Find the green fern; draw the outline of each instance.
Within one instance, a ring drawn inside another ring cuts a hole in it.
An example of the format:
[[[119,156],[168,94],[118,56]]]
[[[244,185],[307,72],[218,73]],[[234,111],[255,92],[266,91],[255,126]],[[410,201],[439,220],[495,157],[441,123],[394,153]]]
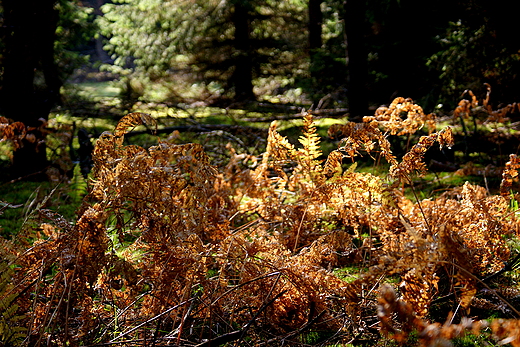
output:
[[[13,293],[10,293],[11,281],[13,273],[13,270],[4,263],[0,263],[0,345],[5,346],[17,346],[22,344],[23,340],[26,336],[26,328],[19,326],[19,322],[25,318],[24,316],[17,315],[18,305],[14,304],[17,295]]]

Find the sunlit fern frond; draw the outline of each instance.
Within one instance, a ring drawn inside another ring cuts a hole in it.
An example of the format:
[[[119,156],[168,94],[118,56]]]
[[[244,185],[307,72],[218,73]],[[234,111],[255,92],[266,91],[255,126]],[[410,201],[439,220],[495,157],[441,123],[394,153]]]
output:
[[[418,105],[413,103],[412,99],[409,98],[397,97],[388,107],[382,106],[377,109],[374,116],[364,117],[363,121],[367,123],[373,123],[378,125],[383,129],[393,135],[401,135],[412,134],[423,127],[426,124],[430,133],[435,131],[435,116],[432,114],[425,114],[422,108]]]
[[[317,131],[312,114],[308,111],[303,118],[303,135],[299,137],[299,142],[304,146],[303,150],[308,153],[310,153],[310,157],[314,159],[320,156],[322,152],[319,145],[320,141],[320,137],[317,133]]]
[[[500,194],[503,196],[510,196],[510,190],[513,184],[513,181],[518,178],[518,170],[520,167],[520,157],[515,154],[510,154],[510,159],[507,163],[502,174],[502,180],[500,186]]]
[[[140,125],[149,125],[154,126],[155,130],[157,129],[157,123],[155,119],[151,115],[144,113],[139,112],[135,112],[126,115],[119,121],[114,132],[114,136],[116,139],[116,144],[122,146],[124,134],[128,133],[128,129]]]
[[[372,156],[372,153],[376,151],[376,147],[379,146],[379,152],[392,166],[398,162],[392,152],[390,143],[380,129],[378,129],[377,124],[369,123],[360,123],[348,122],[345,124],[334,124],[329,128],[328,133],[329,137],[333,139],[340,139],[341,143],[338,149],[345,154],[346,157],[354,158],[356,156],[361,155],[361,151],[364,150],[368,155]]]
[[[333,150],[327,157],[327,159],[323,167],[323,174],[326,179],[339,175],[342,173],[342,168],[341,166],[344,155],[339,151],[337,150]]]
[[[299,137],[299,141],[303,146],[303,148],[298,149],[298,160],[303,170],[309,173],[314,172],[317,170],[321,170],[320,161],[316,159],[322,155],[322,151],[319,145],[321,141],[320,137],[317,133],[312,114],[309,112],[305,112],[303,119],[303,135]]]
[[[283,162],[289,160],[295,160],[296,152],[293,145],[287,140],[287,138],[279,134],[277,130],[277,122],[273,121],[270,126],[268,134],[267,144],[266,151],[263,157],[262,164],[267,164],[270,158],[274,159],[275,162]]]
[[[409,181],[409,176],[412,172],[417,171],[419,175],[424,175],[427,170],[426,164],[423,162],[423,158],[427,150],[436,142],[438,142],[441,148],[445,146],[449,148],[453,146],[454,140],[451,128],[448,127],[438,132],[433,133],[428,136],[422,136],[417,144],[414,145],[409,152],[404,155],[402,161],[399,163],[394,163],[390,168],[389,172],[391,177],[397,178],[402,181]]]

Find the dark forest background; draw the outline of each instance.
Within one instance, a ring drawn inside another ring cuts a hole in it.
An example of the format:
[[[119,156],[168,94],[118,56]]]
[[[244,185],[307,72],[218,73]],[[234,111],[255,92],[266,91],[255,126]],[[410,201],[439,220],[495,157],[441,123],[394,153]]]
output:
[[[491,103],[498,108],[517,99],[520,48],[515,21],[515,12],[505,0],[441,1],[427,2],[409,0],[355,1],[290,0],[166,1],[151,0],[106,2],[102,0],[80,1],[52,0],[34,1],[2,0],[0,8],[0,115],[28,126],[36,139],[44,139],[41,124],[57,106],[73,108],[78,104],[67,99],[64,86],[93,78],[113,80],[119,87],[126,106],[149,99],[152,91],[161,89],[162,101],[171,105],[188,104],[249,109],[260,103],[341,110],[349,120],[360,120],[381,105],[388,104],[397,96],[413,99],[428,112],[448,112],[454,109],[465,90],[471,90],[481,99],[487,93],[486,82],[492,89]],[[47,165],[43,141],[24,141],[24,145],[14,151],[13,164],[15,176],[39,171]]]

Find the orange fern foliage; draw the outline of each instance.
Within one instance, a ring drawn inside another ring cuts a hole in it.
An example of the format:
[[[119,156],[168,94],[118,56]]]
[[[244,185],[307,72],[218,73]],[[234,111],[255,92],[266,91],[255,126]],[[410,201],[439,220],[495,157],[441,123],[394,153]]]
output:
[[[427,170],[425,163],[422,160],[427,150],[436,142],[438,142],[441,148],[444,146],[450,147],[454,145],[453,135],[450,126],[438,132],[433,133],[428,136],[422,136],[417,144],[414,145],[409,152],[404,155],[402,162],[398,163],[393,163],[389,171],[390,175],[401,180],[407,180],[412,172],[416,171],[421,175],[425,174]]]
[[[502,174],[503,178],[500,187],[500,194],[503,196],[510,196],[510,190],[513,185],[513,182],[517,179],[518,175],[518,170],[520,167],[520,158],[515,154],[510,154],[510,160],[506,163],[505,168]]]
[[[329,128],[328,133],[331,138],[337,138],[342,137],[341,145],[339,149],[352,159],[356,156],[361,154],[359,150],[364,150],[369,154],[375,150],[377,145],[379,145],[380,154],[392,165],[398,163],[392,153],[390,144],[375,122],[365,123],[358,123],[348,122],[345,124],[334,124]]]
[[[357,339],[377,339],[381,334],[403,343],[415,329],[421,346],[448,345],[449,339],[489,327],[500,340],[519,346],[517,320],[498,320],[488,323],[463,317],[471,308],[489,301],[482,296],[485,278],[500,271],[512,256],[503,235],[515,236],[519,229],[516,214],[511,214],[508,196],[490,195],[484,188],[467,183],[435,198],[412,201],[397,186],[411,182],[412,172],[425,173],[424,153],[437,142],[441,146],[451,146],[454,140],[450,127],[422,137],[400,161],[393,155],[387,135],[411,135],[434,120],[409,100],[401,98],[363,122],[333,125],[328,134],[340,140],[338,148],[325,156],[320,147],[320,141],[311,112],[304,112],[302,134],[296,146],[278,132],[276,122],[270,125],[265,152],[260,159],[227,147],[231,158],[225,167],[213,167],[201,144],[176,144],[162,140],[148,148],[125,144],[124,137],[133,126],[144,124],[155,128],[155,120],[146,114],[133,113],[123,117],[112,133],[104,133],[96,142],[92,183],[74,224],[49,210],[40,210],[41,228],[20,244],[2,242],[0,251],[14,269],[9,293],[17,297],[18,312],[29,313],[16,323],[27,329],[25,345],[139,345],[167,344],[209,346],[229,343],[259,345],[308,345],[310,336],[323,333],[319,344],[356,343]],[[391,165],[387,178],[356,171],[355,157],[363,153],[380,153]],[[443,323],[428,321],[437,299],[446,297],[459,311]],[[510,191],[510,181],[516,177],[516,156],[512,156],[503,176],[503,191]],[[353,279],[340,275],[346,266],[360,268]],[[386,283],[389,278],[399,279],[397,289]],[[514,314],[514,308],[506,307],[504,312]]]
[[[429,132],[433,132],[436,126],[435,117],[433,114],[426,115],[421,107],[413,103],[413,99],[398,97],[387,107],[386,106],[382,106],[377,109],[374,116],[364,117],[363,122],[371,123],[374,122],[392,135],[398,135],[413,134],[425,125],[427,125]],[[406,113],[406,119],[401,118]]]
[[[464,99],[461,100],[453,113],[453,117],[467,119],[472,116],[474,117],[478,116],[481,120],[482,124],[488,124],[507,123],[511,121],[510,116],[513,114],[520,112],[520,103],[512,103],[498,109],[494,110],[490,103],[491,87],[488,83],[484,83],[487,90],[486,96],[484,100],[482,100],[482,105],[480,105],[478,100],[474,93],[470,90],[464,91],[463,95],[468,94],[472,100]]]
[[[16,122],[2,116],[0,116],[0,142],[4,141],[8,141],[12,143],[13,149],[15,150],[23,146],[23,140],[33,143],[42,140],[36,138],[33,132],[37,130],[39,132],[44,135],[50,133],[49,129],[47,129],[48,123],[45,119],[39,119],[40,123],[41,123],[39,127],[27,127],[24,123],[20,122]],[[39,145],[41,143],[36,143]]]
[[[499,345],[509,344],[515,347],[520,346],[520,320],[514,320],[498,319],[494,320],[490,323],[485,320],[473,320],[464,316],[458,324],[454,324],[449,321],[453,317],[450,315],[444,324],[438,323],[431,323],[415,315],[413,308],[408,302],[398,299],[392,287],[388,285],[383,285],[381,289],[381,294],[378,300],[378,316],[381,322],[381,332],[385,335],[402,343],[407,341],[408,337],[412,331],[418,332],[418,345],[422,347],[439,346],[452,346],[450,340],[470,333],[476,335],[480,334],[483,329],[490,328],[494,335],[499,341]]]
[[[1,123],[0,128],[2,137],[2,141],[8,140],[12,142],[15,149],[19,148],[21,146],[21,142],[26,136],[27,130],[25,126],[22,122],[14,122],[10,123],[5,117],[1,117],[0,120]]]

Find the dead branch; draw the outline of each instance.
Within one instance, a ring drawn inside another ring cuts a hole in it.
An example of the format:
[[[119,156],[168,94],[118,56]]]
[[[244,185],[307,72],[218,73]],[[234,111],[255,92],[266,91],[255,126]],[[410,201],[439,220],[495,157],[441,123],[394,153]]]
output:
[[[165,134],[170,133],[174,131],[187,132],[209,132],[221,130],[233,134],[247,134],[256,133],[260,135],[268,133],[265,129],[241,125],[217,124],[196,124],[192,125],[173,126],[161,128],[157,129],[156,134]],[[149,134],[151,132],[148,130],[144,130],[140,131],[132,131],[124,135],[127,137],[145,134]]]
[[[323,109],[313,110],[312,113],[315,119],[326,118],[341,118],[348,117],[349,109],[343,108],[339,108],[335,109]],[[248,118],[241,118],[240,121],[251,122],[269,123],[276,120],[288,120],[301,119],[303,116],[302,112],[294,114],[286,115],[275,115],[268,117],[262,117],[254,118],[256,117]]]
[[[217,346],[233,341],[243,338],[252,324],[253,324],[261,313],[277,299],[283,295],[288,291],[284,290],[279,293],[269,300],[263,304],[249,322],[241,329],[225,334],[220,335],[210,340],[208,340],[195,346],[197,347],[204,347]]]

